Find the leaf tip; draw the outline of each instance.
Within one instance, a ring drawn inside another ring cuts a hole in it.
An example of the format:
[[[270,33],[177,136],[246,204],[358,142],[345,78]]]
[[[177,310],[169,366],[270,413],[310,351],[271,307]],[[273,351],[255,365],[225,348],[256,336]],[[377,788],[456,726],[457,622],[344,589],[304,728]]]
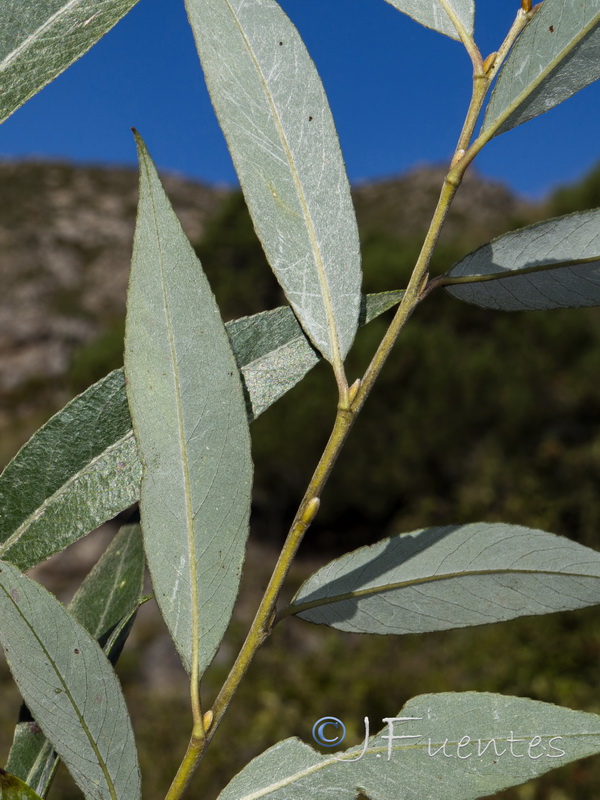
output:
[[[138,153],[138,158],[140,161],[143,155],[149,155],[143,139],[141,135],[137,129],[132,126],[131,128],[134,138]]]

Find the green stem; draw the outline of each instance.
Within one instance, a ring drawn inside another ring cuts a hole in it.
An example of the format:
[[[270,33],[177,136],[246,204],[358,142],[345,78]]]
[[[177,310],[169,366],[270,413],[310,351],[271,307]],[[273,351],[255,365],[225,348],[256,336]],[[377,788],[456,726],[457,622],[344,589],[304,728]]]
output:
[[[465,148],[471,138],[489,86],[489,82],[486,75],[475,75],[471,102],[463,128],[461,132],[449,172],[447,173],[431,223],[402,301],[365,374],[351,405],[352,410],[356,412],[361,408],[390,353],[401,331],[425,293],[427,286],[429,265],[452,201],[461,182],[469,162],[464,159]]]
[[[429,293],[428,278],[429,265],[443,225],[453,199],[467,169],[476,155],[494,133],[490,133],[486,138],[480,137],[469,147],[490,84],[513,45],[532,15],[519,10],[516,18],[499,50],[492,68],[486,73],[478,70],[475,63],[472,98],[450,167],[443,186],[430,226],[407,288],[393,320],[378,348],[367,370],[352,404],[352,410],[358,410],[362,406],[391,351],[401,331],[413,312],[417,304]]]
[[[195,725],[184,757],[175,776],[167,794],[164,800],[179,800],[183,794],[192,778],[196,767],[208,743],[203,727],[200,734]]]
[[[294,557],[306,531],[316,515],[320,502],[319,498],[353,423],[354,412],[339,408],[332,432],[294,519],[274,570],[248,635],[234,665],[213,706],[214,720],[213,725],[217,725],[222,717],[254,655],[270,631],[275,611],[276,602]]]
[[[526,25],[536,12],[537,9],[527,12],[520,8],[515,19],[505,39],[497,52],[495,61],[488,73],[488,77],[490,82],[494,79],[517,39]]]
[[[315,517],[319,506],[320,496],[352,425],[355,412],[344,408],[339,408],[331,435],[297,512],[266,590],[244,643],[232,668],[213,705],[211,721],[201,737],[192,736],[187,751],[165,800],[178,800],[189,783],[229,704],[258,649],[269,634],[274,619],[276,602],[295,555],[305,532]]]
[[[440,3],[453,24],[462,43],[470,57],[473,64],[474,74],[482,73],[483,60],[480,52],[476,45],[472,35],[467,31],[458,15],[455,11],[453,6],[446,0],[440,0]]]
[[[201,724],[201,731],[195,726],[187,751],[165,800],[179,800],[188,785],[254,656],[271,631],[275,617],[276,604],[284,582],[303,537],[318,511],[320,496],[356,418],[366,399],[401,330],[426,291],[429,265],[451,203],[471,159],[466,156],[491,78],[483,73],[481,57],[472,39],[458,20],[457,29],[474,62],[474,78],[472,98],[462,131],[427,234],[407,288],[395,316],[362,380],[349,389],[338,368],[335,373],[341,396],[332,432],[293,521],[266,590],[249,631],[236,660],[214,703],[209,724]]]
[[[510,30],[498,52],[493,66],[485,76],[487,88],[499,70],[514,44],[527,24],[536,12],[537,6],[531,12],[525,12],[520,9]],[[461,159],[467,167],[496,133],[499,128],[512,111],[510,107],[493,124],[477,137],[470,147],[466,151]]]

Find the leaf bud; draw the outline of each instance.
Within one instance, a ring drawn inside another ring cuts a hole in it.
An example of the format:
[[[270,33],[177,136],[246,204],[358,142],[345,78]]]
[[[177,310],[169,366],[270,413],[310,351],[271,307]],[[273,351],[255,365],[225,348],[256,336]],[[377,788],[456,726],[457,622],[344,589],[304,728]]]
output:
[[[351,406],[357,394],[360,387],[361,383],[360,379],[356,379],[356,381],[350,386],[348,396],[348,401]]]
[[[464,156],[466,152],[467,151],[463,148],[459,148],[455,153],[452,159],[450,166],[451,168],[455,166]]]
[[[483,70],[486,75],[491,71],[495,64],[498,53],[496,52],[491,52],[486,58],[483,63]]]
[[[315,517],[318,511],[320,504],[320,499],[317,497],[313,497],[307,504],[301,515],[301,522],[307,527],[311,524]]]

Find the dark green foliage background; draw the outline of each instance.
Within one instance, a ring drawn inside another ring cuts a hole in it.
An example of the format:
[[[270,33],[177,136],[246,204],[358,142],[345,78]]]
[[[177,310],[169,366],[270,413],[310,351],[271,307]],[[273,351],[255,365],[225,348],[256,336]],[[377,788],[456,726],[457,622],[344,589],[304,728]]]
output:
[[[489,520],[539,527],[600,549],[600,381],[600,312],[595,309],[514,314],[492,313],[459,303],[439,291],[422,304],[405,330],[341,457],[292,576],[295,585],[333,555],[392,534],[429,525]],[[422,692],[477,690],[518,694],[600,714],[599,678],[600,638],[597,608],[565,614],[522,619],[499,625],[402,638],[347,635],[290,619],[281,624],[259,654],[189,795],[209,799],[248,760],[279,739],[293,734],[309,742],[312,723],[321,716],[334,715],[346,721],[349,743],[360,741],[365,714],[376,729],[382,717],[394,715],[408,698]],[[252,535],[262,542],[245,575],[241,599],[242,615],[231,624],[231,644],[217,661],[204,689],[208,697],[216,692],[241,641],[275,555],[268,546],[280,543],[329,431],[335,407],[335,386],[328,367],[320,365],[297,387],[252,425],[253,453],[257,468]],[[284,300],[269,271],[240,195],[231,195],[214,218],[197,250],[227,320],[280,304]],[[139,677],[144,655],[127,649],[120,669],[139,740],[147,800],[162,797],[186,747],[189,725],[188,695],[183,682],[150,693]],[[366,215],[361,230],[364,252],[365,292],[403,287],[418,251],[420,239],[394,236],[388,224]],[[600,762],[593,758],[501,795],[512,800],[596,800],[600,795]],[[77,354],[69,376],[74,392],[121,363],[122,331],[117,320],[95,346]],[[600,205],[600,166],[579,185],[558,190],[539,214],[546,217]],[[361,374],[386,327],[379,319],[360,332],[347,369],[351,380]],[[444,240],[433,264],[440,273],[478,243],[477,233],[466,229],[463,237]],[[3,738],[11,726],[17,699],[0,705]],[[80,796],[63,775],[53,794],[65,800]],[[509,220],[513,228],[525,220]]]
[[[600,473],[600,387],[595,379],[600,367],[600,317],[596,309],[507,314],[493,313],[459,303],[440,291],[430,296],[411,319],[362,414],[333,475],[318,518],[304,550],[340,552],[389,534],[440,523],[498,520],[536,526],[568,536],[590,546],[599,546],[600,505],[595,501]],[[280,542],[330,428],[335,400],[335,385],[324,363],[252,426],[254,458],[257,464],[254,531],[264,540]],[[248,314],[283,301],[266,265],[240,195],[232,196],[214,221],[197,249],[226,318]],[[371,223],[362,233],[366,292],[393,289],[405,284],[419,249],[419,239],[396,238]],[[545,217],[584,208],[590,199],[600,200],[600,167],[578,186],[560,190],[547,202]],[[362,373],[385,330],[386,320],[376,320],[360,332],[347,364],[350,380]],[[444,241],[435,258],[433,272],[443,272],[473,245],[472,232],[466,230],[463,240]]]
[[[306,547],[336,552],[376,540],[387,534],[439,523],[498,520],[542,527],[593,546],[597,539],[599,508],[594,501],[600,466],[600,388],[595,380],[600,364],[600,317],[595,309],[523,313],[489,312],[457,302],[439,290],[419,307],[402,336],[358,422],[327,489],[321,511]],[[262,541],[280,542],[330,429],[335,401],[335,386],[328,367],[322,363],[298,386],[252,425],[253,451],[256,467],[253,531]],[[233,194],[225,200],[196,248],[226,320],[283,304],[285,300],[265,261],[241,195]],[[420,247],[420,237],[392,236],[388,218],[377,219],[359,204],[366,292],[400,288],[405,284]],[[122,363],[122,320],[111,320],[101,336],[75,353],[67,380],[75,393]],[[558,189],[537,216],[554,216],[600,204],[600,166],[577,185]],[[347,363],[351,380],[362,373],[384,331],[389,315],[361,330]],[[466,227],[462,236],[443,239],[434,259],[433,272],[442,272],[481,241],[481,233]],[[507,219],[507,226],[516,227],[530,220]]]

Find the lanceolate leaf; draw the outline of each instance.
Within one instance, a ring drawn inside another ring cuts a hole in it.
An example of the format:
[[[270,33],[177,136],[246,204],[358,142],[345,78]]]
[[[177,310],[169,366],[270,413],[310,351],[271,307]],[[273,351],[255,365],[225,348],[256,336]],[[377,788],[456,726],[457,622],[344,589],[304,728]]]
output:
[[[131,726],[118,680],[111,666],[97,643],[62,605],[40,585],[23,575],[12,565],[2,561],[0,565],[0,641],[20,692],[36,720],[63,760],[86,797],[91,800],[125,798],[134,800],[140,796],[140,778]]]
[[[574,609],[600,603],[600,553],[549,533],[506,524],[477,523],[461,526],[435,527],[393,537],[345,555],[320,569],[303,584],[285,613],[293,613],[314,623],[323,623],[345,631],[390,634],[416,633],[497,622],[522,616]]]
[[[8,756],[7,769],[21,778],[41,796],[45,797],[49,790],[60,760],[52,745],[44,735],[40,727],[32,717],[27,706],[22,704],[20,719],[15,728],[12,745]],[[118,622],[110,634],[103,649],[112,664],[116,663],[134,620],[138,604]]]
[[[0,556],[25,570],[49,557],[125,509],[138,500],[141,469],[127,405],[123,370],[116,370],[78,396],[47,422],[19,452],[0,476]],[[304,377],[321,358],[307,339],[289,306],[229,322],[226,326],[246,391],[248,420],[252,421]],[[367,296],[359,320],[364,324],[398,303],[403,292],[388,292]]]
[[[25,570],[49,557],[132,504],[137,500],[141,470],[132,433],[122,371],[111,373],[72,401],[33,436],[6,468],[0,477],[0,558],[8,560]]]
[[[123,619],[128,619],[138,607],[143,588],[144,572],[145,565],[140,526],[136,524],[123,526],[92,570],[82,583],[69,605],[69,609],[76,619],[103,646],[108,643],[110,636],[121,623]]]
[[[39,800],[39,796],[26,784],[17,777],[4,770],[0,769],[0,797],[3,800]]]
[[[457,20],[467,33],[473,35],[475,7],[474,0],[386,0],[394,7],[410,16],[415,20],[425,26],[431,28],[452,38],[459,39],[456,27],[452,19]]]
[[[140,196],[128,298],[125,356],[128,398],[138,447],[144,468],[140,501],[145,548],[157,601],[186,669],[203,671],[214,656],[227,626],[238,589],[248,530],[252,473],[248,422],[242,386],[226,330],[202,268],[170,205],[144,143],[137,137],[140,166]]]
[[[306,333],[326,359],[339,366],[351,346],[358,323],[361,277],[358,233],[347,178],[331,113],[318,74],[294,26],[274,0],[185,0],[215,111],[227,140],[254,224],[268,259]]]
[[[485,115],[483,130],[495,126],[494,135],[510,129],[550,109],[600,77],[600,5],[598,0],[579,0],[573,3],[562,0],[544,0],[540,8],[527,26],[511,52],[500,74]]]
[[[20,721],[16,724],[6,768],[35,790],[40,797],[45,797],[54,779],[60,760],[56,751],[42,732],[41,728],[28,712],[26,720]],[[20,709],[24,712],[29,710],[24,703]]]
[[[39,0],[30,3],[19,0],[4,0],[2,7],[2,24],[0,28],[0,82],[2,89],[0,96],[0,123],[4,120],[31,97],[81,56],[136,4],[137,0]]]
[[[6,767],[10,771],[34,789],[40,797],[44,797],[49,789],[53,779],[60,760],[52,745],[44,735],[38,724],[30,718],[30,713],[26,721],[19,721],[16,725]],[[23,704],[22,710],[28,708]]]
[[[448,292],[458,299],[488,308],[512,311],[579,307],[600,305],[600,208],[587,212],[574,214],[536,224],[502,236],[468,255],[453,267],[442,281]]]
[[[236,776],[219,796],[219,800],[304,800],[309,797],[313,800],[355,800],[359,791],[376,800],[473,800],[525,782],[572,761],[600,752],[600,716],[527,699],[486,693],[467,692],[421,695],[409,701],[395,717],[386,718],[383,729],[357,747],[323,756],[297,739],[284,740],[256,758]]]
[[[143,587],[144,561],[140,525],[129,525],[122,528],[98,562],[83,582],[69,605],[69,609],[81,625],[100,643],[111,663],[115,664],[138,607]],[[28,719],[17,723],[6,769],[21,779],[42,797],[46,795],[58,763],[58,758],[52,746],[34,720]]]

